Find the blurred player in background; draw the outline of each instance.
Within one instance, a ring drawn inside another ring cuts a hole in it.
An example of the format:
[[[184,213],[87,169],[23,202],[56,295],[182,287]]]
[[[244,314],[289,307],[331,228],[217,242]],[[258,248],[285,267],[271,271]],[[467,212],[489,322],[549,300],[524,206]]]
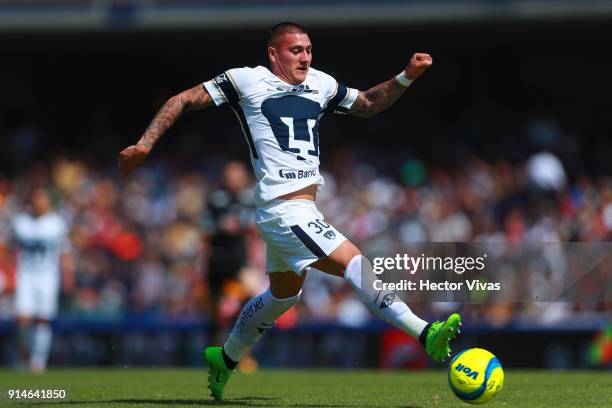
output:
[[[12,222],[12,240],[17,248],[17,267],[15,305],[19,348],[22,364],[27,365],[33,372],[41,372],[45,371],[52,342],[52,333],[51,322],[57,314],[60,289],[63,279],[66,289],[72,287],[74,280],[74,271],[72,259],[69,252],[68,237],[68,228],[64,220],[52,210],[51,200],[46,190],[37,188],[32,191],[30,198],[30,212],[17,214]]]
[[[231,161],[224,166],[222,180],[222,185],[210,192],[208,196],[208,217],[205,223],[207,242],[210,248],[208,279],[213,300],[214,322],[211,326],[210,338],[216,340],[227,331],[240,309],[241,303],[236,309],[234,299],[243,300],[241,294],[245,291],[240,288],[239,273],[246,263],[247,253],[245,233],[254,220],[253,212],[254,210],[253,195],[247,170],[243,164],[237,161]]]
[[[329,75],[311,68],[312,45],[304,27],[287,21],[272,28],[268,44],[268,54],[271,70],[263,66],[231,69],[213,79],[170,98],[158,113],[137,144],[126,148],[119,155],[120,174],[126,175],[145,160],[155,143],[183,112],[213,106],[230,105],[241,123],[251,154],[251,161],[257,180],[255,195],[257,205],[256,220],[261,236],[267,244],[267,271],[270,281],[270,289],[252,299],[244,306],[234,327],[223,347],[207,347],[204,353],[209,370],[209,387],[215,399],[222,399],[225,385],[245,352],[273,326],[277,318],[299,301],[303,284],[310,267],[345,279],[373,314],[418,339],[432,359],[439,361],[450,355],[450,341],[460,329],[460,316],[454,313],[444,322],[429,323],[419,318],[392,291],[375,291],[372,284],[376,279],[370,264],[357,247],[326,221],[315,205],[317,189],[325,183],[319,171],[319,119],[326,113],[346,113],[358,117],[369,118],[391,106],[404,92],[433,62],[429,54],[415,53],[400,74],[365,91],[348,88]],[[349,144],[351,136],[345,136]]]

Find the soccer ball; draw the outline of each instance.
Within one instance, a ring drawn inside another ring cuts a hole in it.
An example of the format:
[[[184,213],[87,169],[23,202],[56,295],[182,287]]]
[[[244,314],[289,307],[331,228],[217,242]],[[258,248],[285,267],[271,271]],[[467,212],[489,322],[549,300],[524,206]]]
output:
[[[478,348],[474,348],[464,350],[457,354],[452,360],[449,367],[448,378],[449,384],[452,390],[458,398],[467,403],[474,404],[479,404],[487,402],[495,396],[503,386],[504,375],[503,370],[499,361],[493,354],[486,350]]]

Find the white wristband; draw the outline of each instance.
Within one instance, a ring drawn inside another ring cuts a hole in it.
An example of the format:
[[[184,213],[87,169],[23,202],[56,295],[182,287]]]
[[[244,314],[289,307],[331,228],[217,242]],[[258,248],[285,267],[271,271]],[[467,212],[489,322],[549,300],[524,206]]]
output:
[[[409,87],[413,82],[413,80],[411,80],[405,75],[405,71],[402,71],[402,72],[395,77],[395,78],[401,85],[405,87]]]

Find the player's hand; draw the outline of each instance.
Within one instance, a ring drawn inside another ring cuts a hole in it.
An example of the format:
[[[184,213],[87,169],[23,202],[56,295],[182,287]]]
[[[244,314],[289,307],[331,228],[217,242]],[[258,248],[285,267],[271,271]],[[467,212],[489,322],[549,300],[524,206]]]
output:
[[[136,144],[128,147],[119,153],[118,162],[119,173],[121,177],[127,176],[146,159],[150,151],[150,150],[141,145]]]
[[[417,79],[424,72],[432,65],[433,61],[430,55],[425,53],[415,53],[411,58],[409,63],[405,69],[405,73],[408,79],[413,80]]]

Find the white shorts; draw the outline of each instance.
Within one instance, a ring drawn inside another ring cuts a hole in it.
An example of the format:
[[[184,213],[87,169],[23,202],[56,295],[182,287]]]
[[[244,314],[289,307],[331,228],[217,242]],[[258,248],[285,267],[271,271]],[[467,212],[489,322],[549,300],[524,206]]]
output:
[[[304,269],[314,262],[331,254],[346,238],[332,226],[326,222],[313,201],[304,199],[286,200],[277,199],[257,208],[255,215],[256,222],[262,238],[267,243],[267,250],[266,273],[281,272],[291,270],[300,276]]]
[[[59,277],[54,274],[50,274],[44,273],[40,274],[28,273],[18,273],[16,282],[15,309],[17,316],[23,316],[48,320],[52,320],[57,314],[58,306],[59,284]]]

